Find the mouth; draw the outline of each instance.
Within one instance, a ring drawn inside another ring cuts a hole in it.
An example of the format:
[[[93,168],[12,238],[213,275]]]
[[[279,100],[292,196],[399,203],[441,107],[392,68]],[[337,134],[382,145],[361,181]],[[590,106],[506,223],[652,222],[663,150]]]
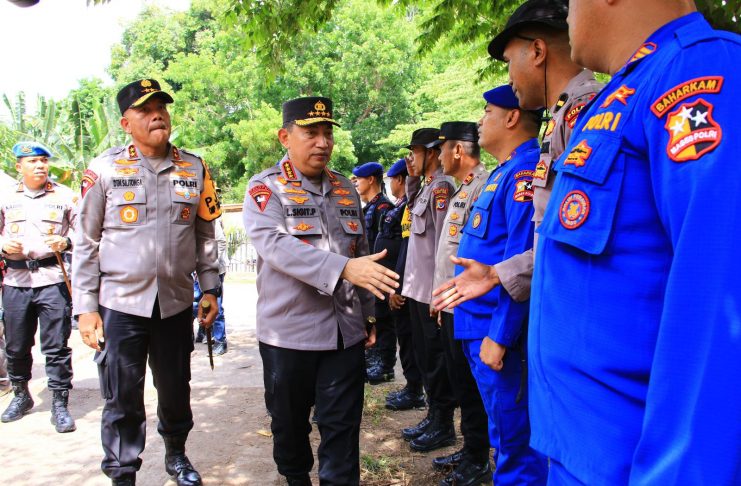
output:
[[[150,131],[162,130],[166,130],[167,128],[167,126],[163,123],[156,123],[155,125],[154,123],[150,129]]]

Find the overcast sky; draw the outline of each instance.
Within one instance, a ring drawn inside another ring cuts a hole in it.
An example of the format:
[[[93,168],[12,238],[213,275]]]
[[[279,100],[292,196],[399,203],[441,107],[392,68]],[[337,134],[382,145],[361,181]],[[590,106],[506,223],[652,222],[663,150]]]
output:
[[[87,7],[86,0],[41,0],[38,5],[28,8],[20,8],[5,0],[0,0],[0,87],[0,94],[7,94],[12,100],[18,91],[24,91],[29,102],[41,94],[48,98],[61,99],[72,89],[76,87],[79,79],[95,77],[111,82],[105,70],[109,63],[111,46],[120,40],[124,24],[133,20],[145,5],[154,4],[178,10],[187,10],[192,0],[112,0],[107,4]],[[5,112],[4,103],[0,102],[0,114]]]

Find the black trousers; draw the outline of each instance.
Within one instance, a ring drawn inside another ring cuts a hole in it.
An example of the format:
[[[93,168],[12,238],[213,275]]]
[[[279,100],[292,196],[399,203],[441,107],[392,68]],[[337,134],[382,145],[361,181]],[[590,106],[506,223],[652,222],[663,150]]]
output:
[[[189,382],[191,378],[190,360],[193,349],[192,311],[190,307],[171,317],[162,320],[159,314],[159,303],[155,300],[154,311],[151,318],[140,317],[101,307],[100,312],[104,323],[105,347],[103,353],[96,353],[101,385],[101,392],[106,400],[101,419],[101,434],[104,456],[101,467],[106,476],[117,478],[138,471],[142,462],[139,457],[145,446],[146,417],[144,405],[144,391],[146,364],[148,359],[158,397],[158,432],[163,436],[186,436],[193,427]]]
[[[412,327],[412,335],[415,356],[418,366],[422,370],[423,381],[428,394],[430,406],[443,411],[451,411],[458,405],[451,386],[444,355],[440,329],[437,325],[436,319],[430,316],[429,309],[429,304],[407,299],[407,303],[410,307]]]
[[[422,374],[415,358],[414,347],[412,337],[412,329],[410,313],[410,305],[407,303],[399,310],[392,313],[398,344],[399,357],[401,362],[402,368],[408,387],[415,391],[421,391],[423,386]]]
[[[463,450],[468,457],[478,463],[482,463],[488,459],[490,446],[488,432],[488,419],[477,384],[474,378],[460,341],[454,338],[454,320],[452,314],[442,312],[442,321],[441,336],[446,364],[450,382],[454,393],[461,409],[461,422],[460,427],[464,440]]]
[[[375,347],[379,355],[384,366],[393,369],[396,363],[396,335],[395,324],[390,314],[380,315],[377,312],[376,333],[376,340]]]
[[[30,381],[32,374],[32,348],[35,343],[35,335],[38,325],[40,329],[41,352],[46,356],[46,369],[49,390],[63,390],[72,388],[72,362],[71,349],[68,345],[71,329],[71,302],[69,293],[64,282],[47,286],[35,288],[4,286],[2,299],[4,310],[6,349],[8,364],[8,374],[11,381],[16,382]]]
[[[329,351],[302,351],[277,347],[260,342],[259,347],[263,363],[266,405],[271,417],[271,428],[274,440],[273,456],[279,473],[287,477],[299,477],[309,473],[314,463],[309,437],[311,426],[309,421],[310,410],[313,405],[321,438],[318,450],[320,485],[358,485],[360,477],[359,460],[359,436],[362,413],[364,385],[364,346],[362,342],[345,349]]]

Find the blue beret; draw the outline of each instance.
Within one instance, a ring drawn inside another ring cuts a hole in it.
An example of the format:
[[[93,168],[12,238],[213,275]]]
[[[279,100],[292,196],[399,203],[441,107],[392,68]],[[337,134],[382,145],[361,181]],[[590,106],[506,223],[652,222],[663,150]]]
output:
[[[507,109],[519,109],[519,102],[510,85],[503,85],[498,87],[497,87],[483,93],[483,98],[489,103]]]
[[[52,155],[51,151],[46,146],[37,142],[27,141],[15,144],[12,150],[14,154],[17,158],[35,156],[42,156],[51,157]]]
[[[376,175],[383,175],[383,167],[380,163],[376,162],[369,162],[356,167],[355,167],[352,172],[355,176],[360,177],[368,177]]]
[[[389,177],[394,177],[398,175],[402,175],[406,176],[408,175],[406,163],[405,159],[402,158],[395,162],[388,170],[386,175]]]
[[[519,102],[510,85],[503,85],[498,87],[497,87],[483,93],[483,97],[488,103],[507,109],[520,109]],[[525,110],[531,112],[537,116],[542,118],[544,109],[537,110]]]

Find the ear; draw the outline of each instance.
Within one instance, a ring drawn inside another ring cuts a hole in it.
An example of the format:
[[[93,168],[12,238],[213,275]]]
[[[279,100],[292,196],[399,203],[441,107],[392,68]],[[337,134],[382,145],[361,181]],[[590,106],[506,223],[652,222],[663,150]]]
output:
[[[521,116],[521,111],[518,109],[513,109],[508,112],[505,122],[506,129],[513,129],[518,125],[520,116]]]
[[[22,165],[21,160],[20,158],[16,160],[15,168],[18,173],[20,173],[22,169]]]
[[[128,119],[122,116],[120,120],[120,125],[122,128],[127,134],[131,134],[131,131]]]
[[[537,39],[532,43],[533,55],[533,61],[535,66],[539,67],[545,64],[548,51],[548,47],[546,42],[542,39]]]
[[[285,128],[280,128],[278,132],[278,138],[283,147],[287,149],[289,148],[288,140],[289,134],[287,129]]]
[[[464,150],[462,144],[458,143],[456,143],[456,144],[453,151],[453,155],[455,159],[459,159],[463,156]]]

